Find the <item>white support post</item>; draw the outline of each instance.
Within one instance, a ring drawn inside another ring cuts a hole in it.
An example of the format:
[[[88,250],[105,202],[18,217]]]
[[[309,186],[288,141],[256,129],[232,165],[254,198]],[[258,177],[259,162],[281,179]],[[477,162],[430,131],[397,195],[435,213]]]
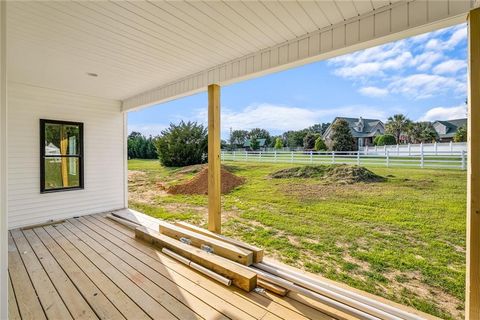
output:
[[[376,146],[375,146],[375,153],[376,155],[378,151],[378,147]]]
[[[234,149],[233,154],[233,161],[235,161],[236,156],[236,152]]]
[[[365,155],[368,155],[369,146],[367,144],[364,150],[365,151]]]
[[[294,151],[291,151],[291,163],[295,162],[294,161]]]
[[[397,152],[397,156],[401,155],[400,154],[400,147],[398,143],[396,147]]]
[[[277,152],[275,149],[274,154],[274,161],[277,162]]]
[[[6,11],[7,1],[0,1],[0,319],[8,319],[8,227],[8,208],[7,203],[8,199],[7,192],[8,194],[7,157],[7,118],[8,114],[7,99],[6,41]]]
[[[249,151],[245,150],[245,161],[248,161],[248,152]]]
[[[310,163],[313,163],[313,151],[310,151]]]
[[[449,147],[450,152],[453,152],[453,142],[451,141],[450,140]]]
[[[408,143],[408,155],[411,156],[411,145],[412,144]]]
[[[357,165],[360,166],[360,160],[361,162],[360,157],[360,151],[357,151]]]
[[[462,170],[466,170],[466,157],[465,152],[463,149],[461,152],[461,166]]]
[[[468,22],[468,126],[468,134],[467,189],[467,212],[466,253],[466,289],[465,318],[471,320],[480,320],[480,207],[480,89],[480,7],[470,11]]]
[[[387,149],[387,145],[384,145],[384,155],[386,155]]]
[[[434,148],[435,154],[437,157],[438,153],[438,147],[437,142],[434,142]]]
[[[262,157],[262,153],[260,150],[259,152],[259,156],[258,154],[259,160],[260,162]]]
[[[386,166],[388,169],[389,165],[389,151],[386,151]]]
[[[335,151],[332,151],[332,164],[335,164]]]

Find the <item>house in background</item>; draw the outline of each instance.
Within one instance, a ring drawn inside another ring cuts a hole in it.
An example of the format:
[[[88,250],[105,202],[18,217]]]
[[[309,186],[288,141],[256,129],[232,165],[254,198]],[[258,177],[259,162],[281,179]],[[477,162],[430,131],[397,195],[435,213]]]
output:
[[[433,122],[433,126],[439,137],[439,142],[448,142],[452,141],[455,135],[459,128],[467,126],[467,117],[462,119],[446,120],[438,120]]]
[[[382,121],[377,119],[363,119],[362,117],[356,118],[336,117],[331,124],[327,129],[324,134],[324,140],[328,147],[332,142],[332,126],[340,120],[344,120],[348,123],[357,148],[367,146],[373,145],[373,142],[376,136],[383,135],[385,131],[385,127]]]
[[[266,145],[266,140],[265,138],[257,139],[258,143],[259,141],[259,149],[261,150],[265,150],[267,146]],[[243,145],[243,147],[247,150],[252,150],[250,144],[251,139],[246,139]]]

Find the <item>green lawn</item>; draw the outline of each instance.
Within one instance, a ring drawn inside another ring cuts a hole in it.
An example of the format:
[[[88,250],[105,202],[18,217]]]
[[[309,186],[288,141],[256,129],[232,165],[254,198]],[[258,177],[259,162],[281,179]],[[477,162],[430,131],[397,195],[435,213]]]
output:
[[[464,309],[466,176],[465,171],[370,167],[373,172],[388,178],[387,182],[338,186],[322,184],[321,180],[309,179],[269,179],[269,174],[279,169],[293,166],[285,164],[227,162],[235,174],[246,177],[246,184],[222,197],[223,217],[223,233],[265,248],[268,255],[294,266],[318,273],[326,277],[444,318],[462,319]],[[160,166],[159,161],[139,160],[130,160],[130,207],[159,218],[170,220],[185,220],[201,225],[205,225],[207,196],[186,196],[165,194],[163,186],[193,177],[193,173],[180,174],[178,169],[168,169]]]

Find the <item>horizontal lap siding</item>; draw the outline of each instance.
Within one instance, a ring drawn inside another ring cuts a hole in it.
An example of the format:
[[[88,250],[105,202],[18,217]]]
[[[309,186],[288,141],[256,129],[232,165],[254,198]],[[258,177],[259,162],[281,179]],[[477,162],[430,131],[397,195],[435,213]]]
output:
[[[9,113],[8,117],[9,179],[8,186],[9,190],[8,199],[9,228],[13,228],[42,222],[121,208],[124,208],[124,124],[120,101],[96,98],[9,82],[8,93]],[[41,118],[80,122],[84,122],[84,148],[85,156],[84,169],[85,189],[81,190],[46,194],[40,194],[39,145],[39,122]]]

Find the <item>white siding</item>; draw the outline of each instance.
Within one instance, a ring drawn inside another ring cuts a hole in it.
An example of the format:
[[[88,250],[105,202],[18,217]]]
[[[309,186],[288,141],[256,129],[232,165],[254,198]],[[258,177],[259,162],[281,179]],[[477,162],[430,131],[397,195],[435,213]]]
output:
[[[54,90],[13,83],[9,83],[8,88],[9,113],[8,118],[8,157],[9,161],[8,204],[9,228],[22,226],[75,216],[122,208],[125,206],[124,197],[125,166],[124,155],[124,118],[119,101],[96,98]],[[39,122],[41,118],[48,119],[84,122],[84,181],[85,189],[81,190],[44,194],[40,194],[39,147]]]

